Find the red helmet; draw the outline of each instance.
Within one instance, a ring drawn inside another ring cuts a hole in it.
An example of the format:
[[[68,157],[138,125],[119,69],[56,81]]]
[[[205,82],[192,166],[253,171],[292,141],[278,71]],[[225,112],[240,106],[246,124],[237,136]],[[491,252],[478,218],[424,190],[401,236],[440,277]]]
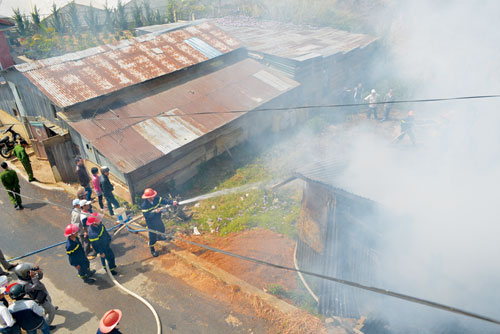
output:
[[[103,333],[110,333],[118,324],[121,319],[122,315],[122,311],[118,309],[113,309],[108,311],[103,315],[103,316],[101,320],[100,319],[99,330]]]
[[[145,188],[143,195],[142,194],[142,199],[148,199],[153,198],[157,196],[157,192],[151,188],[147,188],[146,190]]]
[[[79,227],[76,225],[72,224],[68,224],[65,229],[64,236],[67,237],[78,232],[79,231]]]
[[[413,116],[414,114],[414,113],[411,109],[408,113],[408,116]]]
[[[99,223],[101,221],[102,217],[99,213],[95,212],[93,213],[92,213],[88,216],[86,224],[88,225],[88,226],[93,224],[94,223]]]

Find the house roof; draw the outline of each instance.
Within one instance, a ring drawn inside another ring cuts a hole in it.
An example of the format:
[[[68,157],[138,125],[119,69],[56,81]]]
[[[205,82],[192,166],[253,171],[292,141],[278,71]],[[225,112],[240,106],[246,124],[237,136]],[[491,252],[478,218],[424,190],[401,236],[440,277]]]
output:
[[[235,50],[241,47],[240,42],[208,22],[163,34],[151,34],[142,36],[129,40],[124,40],[116,44],[110,44],[60,56],[14,66],[55,104],[60,107],[67,107],[123,89],[189,67]]]
[[[16,25],[12,22],[12,21],[7,18],[3,17],[0,17],[0,30],[4,30],[12,27]]]
[[[299,26],[272,21],[260,20],[253,18],[243,16],[219,18],[215,21],[218,26],[242,41],[249,50],[298,61],[303,61],[321,56],[326,57],[338,54],[344,54],[359,48],[364,48],[378,39],[372,36],[344,31],[328,27],[323,27]]]
[[[240,117],[243,113],[223,113],[235,110],[250,111],[272,100],[282,94],[298,86],[298,83],[250,59],[246,59],[226,67],[166,90],[161,88],[138,100],[134,96],[125,95],[120,103],[106,107],[102,113],[89,113],[88,118],[70,118],[72,113],[58,113],[67,118],[67,122],[123,173],[128,173],[161,157]],[[212,114],[191,115],[192,114],[207,112],[216,112]],[[180,115],[180,117],[169,117],[169,115]]]
[[[308,182],[314,182],[322,184],[338,190],[343,191],[361,198],[368,199],[368,198],[364,193],[360,193],[357,189],[353,189],[349,181],[350,175],[346,161],[334,158],[325,158],[312,161],[297,168],[292,174],[295,177],[299,178]]]

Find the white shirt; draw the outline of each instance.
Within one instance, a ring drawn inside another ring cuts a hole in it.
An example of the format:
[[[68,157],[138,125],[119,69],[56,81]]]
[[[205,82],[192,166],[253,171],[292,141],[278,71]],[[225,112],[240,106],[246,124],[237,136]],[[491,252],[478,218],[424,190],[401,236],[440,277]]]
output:
[[[0,302],[0,329],[4,329],[10,327],[12,327],[14,325],[15,321],[12,316],[8,309]]]

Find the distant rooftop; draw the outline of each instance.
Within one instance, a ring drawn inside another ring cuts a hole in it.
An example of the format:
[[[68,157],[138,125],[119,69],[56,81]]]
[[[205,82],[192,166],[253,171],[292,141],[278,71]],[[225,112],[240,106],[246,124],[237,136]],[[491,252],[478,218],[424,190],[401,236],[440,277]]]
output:
[[[74,0],[6,0],[2,0],[0,3],[0,16],[13,17],[15,9],[20,9],[21,14],[30,15],[35,5],[37,8],[42,18],[44,18],[52,13],[52,7],[54,2],[58,8],[63,7],[72,2]],[[116,8],[118,0],[75,0],[76,5],[77,4],[89,6],[91,2],[93,7],[103,9],[107,1],[107,3],[110,8]],[[123,5],[131,0],[122,0]]]
[[[54,104],[60,107],[67,107],[129,87],[200,63],[235,50],[242,46],[240,42],[212,24],[205,22],[196,25],[190,26],[163,34],[150,34],[112,44],[100,46],[81,51],[60,56],[17,65],[15,67],[46,95]]]

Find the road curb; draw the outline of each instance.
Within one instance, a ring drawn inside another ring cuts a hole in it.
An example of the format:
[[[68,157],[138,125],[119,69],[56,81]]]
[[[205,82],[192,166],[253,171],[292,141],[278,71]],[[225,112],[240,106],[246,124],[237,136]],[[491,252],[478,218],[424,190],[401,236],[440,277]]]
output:
[[[187,263],[209,274],[219,280],[230,286],[238,286],[242,292],[251,297],[257,297],[264,301],[272,307],[285,314],[291,314],[300,311],[300,309],[272,295],[265,292],[243,280],[212,264],[198,257],[190,252],[185,250],[181,251],[175,250],[170,250],[170,253]]]

